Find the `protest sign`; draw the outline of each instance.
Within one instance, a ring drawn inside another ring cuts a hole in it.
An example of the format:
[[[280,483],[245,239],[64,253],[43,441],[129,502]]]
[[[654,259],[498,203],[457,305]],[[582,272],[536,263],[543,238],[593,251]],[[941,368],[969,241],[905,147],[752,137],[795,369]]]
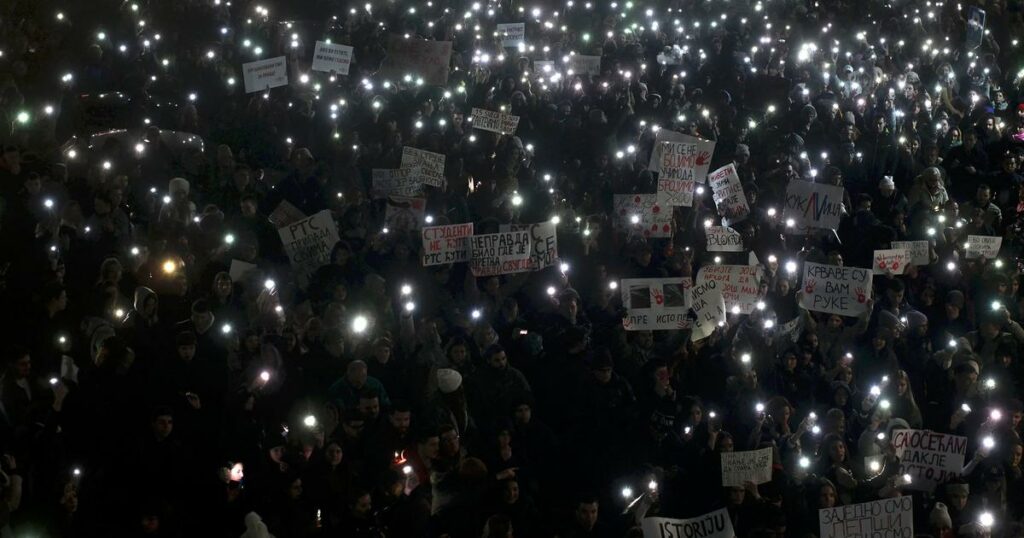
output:
[[[896,249],[907,249],[910,253],[910,263],[917,266],[925,266],[931,264],[929,242],[926,240],[920,240],[918,241],[891,241],[891,248]]]
[[[474,107],[472,110],[471,118],[472,126],[482,130],[504,134],[514,134],[518,125],[519,117],[507,113],[488,110]]]
[[[421,265],[428,266],[465,262],[469,260],[469,246],[468,237],[473,236],[473,223],[469,223],[426,227],[422,229],[423,260]]]
[[[968,439],[965,437],[923,430],[903,429],[894,429],[892,433],[892,443],[897,457],[900,461],[900,474],[910,474],[912,481],[904,488],[922,491],[933,491],[937,485],[952,478],[958,477],[963,469]]]
[[[662,155],[665,142],[697,144],[697,157],[694,162],[694,180],[700,183],[704,183],[707,177],[716,143],[667,129],[660,129],[655,136],[655,141],[648,167],[651,172],[661,173]]]
[[[791,180],[788,185],[783,215],[785,219],[794,219],[796,226],[793,231],[805,234],[808,228],[814,228],[835,230],[838,226],[845,209],[843,205],[843,188],[838,186],[815,183],[799,180]]]
[[[425,184],[436,187],[444,187],[444,177],[445,155],[407,146],[404,145],[400,168],[410,170],[413,177]]]
[[[693,202],[693,198],[696,182],[687,180],[679,180],[660,178],[659,176],[657,191],[657,201],[660,205],[668,207],[676,206],[691,207]]]
[[[236,283],[242,282],[250,272],[258,269],[258,265],[236,259],[232,259],[229,269],[229,275],[232,281]]]
[[[534,60],[533,65],[533,70],[534,74],[548,75],[554,73],[556,69],[554,61],[550,60]]]
[[[504,224],[499,226],[499,231],[503,232],[516,231],[526,231],[530,233],[531,252],[529,266],[529,271],[534,271],[554,265],[558,257],[557,244],[557,232],[555,224],[549,220],[541,223],[531,224]]]
[[[353,47],[346,45],[330,43],[318,40],[315,47],[311,70],[321,72],[331,72],[341,75],[348,75],[352,58]]]
[[[337,228],[329,210],[323,210],[307,218],[278,229],[285,250],[301,286],[305,286],[308,282],[309,277],[316,269],[330,262],[331,253],[335,245],[340,239]]]
[[[657,201],[657,193],[649,194],[613,194],[613,206],[620,228],[645,237],[662,238],[672,237],[672,212],[670,208],[663,208]],[[633,222],[635,216],[638,222]]]
[[[601,56],[593,56],[574,54],[569,56],[567,69],[575,75],[600,75],[601,71]]]
[[[778,325],[776,336],[778,342],[788,342],[792,344],[797,344],[804,331],[804,315],[798,315],[790,321]]]
[[[407,75],[422,77],[425,84],[439,86],[447,84],[450,57],[452,52],[452,41],[432,41],[406,38],[400,35],[393,34],[388,38],[387,55],[378,73],[382,77],[389,77],[394,80],[401,80]]]
[[[812,262],[805,262],[803,276],[801,304],[806,310],[823,312],[847,316],[857,316],[866,311],[872,287],[872,271],[867,269],[820,264]]]
[[[385,214],[385,225],[392,231],[398,231],[400,232],[420,229],[425,217],[425,208],[426,200],[422,198],[408,197],[393,195],[387,197],[387,204]]]
[[[968,235],[967,240],[966,259],[975,259],[982,258],[993,259],[997,257],[1001,247],[1002,237],[994,236]]]
[[[421,184],[418,178],[414,178],[411,170],[403,168],[398,169],[372,169],[372,181],[371,194],[373,198],[384,198],[390,195],[413,197],[419,195],[421,191]]]
[[[911,257],[910,251],[906,249],[894,248],[895,249],[875,250],[873,256],[873,273],[877,275],[884,275],[888,274],[899,275],[903,274],[910,263]]]
[[[498,36],[502,38],[502,47],[517,47],[524,42],[525,36],[525,23],[498,23],[496,29]]]
[[[620,281],[620,290],[623,307],[628,311],[622,325],[627,331],[680,329],[688,327],[689,291],[692,285],[691,278],[687,277],[624,279]]]
[[[734,165],[731,163],[707,175],[713,191],[713,200],[719,213],[722,217],[723,224],[727,226],[742,221],[749,215],[750,211],[742,185]]]
[[[647,517],[643,519],[641,525],[644,538],[735,538],[735,534],[727,508],[720,509],[698,517],[689,519],[679,519],[659,517]]]
[[[307,217],[302,211],[286,200],[282,200],[268,217],[268,220],[278,228],[280,228]]]
[[[530,248],[529,232],[524,231],[469,236],[470,252],[470,266],[473,276],[479,277],[524,272],[529,270]]]
[[[914,497],[909,495],[855,504],[844,505],[831,508],[819,509],[819,538],[910,538],[914,538],[913,511]]]
[[[708,280],[700,281],[700,275],[698,275],[698,282],[690,289],[690,303],[697,318],[693,322],[691,341],[698,341],[711,335],[721,322],[726,321],[726,311],[720,284],[714,280]]]
[[[727,311],[748,314],[755,309],[760,296],[760,281],[762,274],[761,266],[741,265],[704,265],[699,272],[697,279],[698,284],[708,281],[715,281],[718,285],[718,290],[721,294]]]
[[[712,226],[704,228],[706,239],[706,250],[710,252],[744,252],[742,235],[731,228],[724,226]]]
[[[692,206],[693,194],[695,186],[695,169],[698,165],[698,160],[702,158],[710,159],[710,155],[698,156],[698,144],[686,142],[667,142],[662,143],[663,147],[661,154],[661,172],[658,178],[658,202],[667,206]]]
[[[759,450],[726,452],[721,452],[722,487],[744,487],[746,482],[752,482],[757,485],[772,481],[772,465],[773,455],[772,448],[764,448]]]
[[[974,5],[968,6],[968,15],[966,23],[965,39],[965,43],[968,50],[972,50],[981,46],[985,32],[986,16],[986,10]]]
[[[279,57],[256,61],[243,64],[243,77],[246,94],[263,91],[282,86],[288,85],[286,56]]]

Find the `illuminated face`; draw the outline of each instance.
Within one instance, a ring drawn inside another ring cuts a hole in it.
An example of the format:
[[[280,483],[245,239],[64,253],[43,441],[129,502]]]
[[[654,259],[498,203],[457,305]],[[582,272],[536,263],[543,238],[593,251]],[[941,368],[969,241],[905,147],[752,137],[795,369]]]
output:
[[[836,493],[832,486],[823,486],[819,491],[819,508],[831,508],[835,506],[836,500]]]

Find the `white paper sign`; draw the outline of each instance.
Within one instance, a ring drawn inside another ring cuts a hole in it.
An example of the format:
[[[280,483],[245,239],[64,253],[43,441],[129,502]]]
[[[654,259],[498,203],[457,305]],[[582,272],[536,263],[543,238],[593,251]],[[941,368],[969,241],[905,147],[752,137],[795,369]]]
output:
[[[838,506],[819,510],[819,538],[871,538],[875,537],[896,538],[914,538],[913,511],[913,496],[908,495],[863,503]]]
[[[550,60],[533,60],[533,70],[534,74],[552,74],[556,71],[555,62]]]
[[[845,316],[857,316],[866,311],[866,305],[872,291],[872,271],[867,269],[804,262],[803,291],[801,304],[806,310],[830,313]]]
[[[723,223],[728,226],[746,219],[750,211],[740,179],[733,164],[731,163],[708,174],[708,181],[713,190],[713,199],[718,212],[722,217]]]
[[[662,155],[665,142],[688,143],[697,145],[697,158],[695,162],[694,178],[697,182],[704,183],[709,171],[716,143],[712,141],[705,140],[667,129],[660,129],[655,136],[655,142],[648,168],[652,172],[661,173]]]
[[[670,330],[687,328],[689,324],[687,317],[689,306],[689,293],[692,283],[689,277],[625,279],[620,281],[620,290],[623,307],[628,311],[623,321],[623,328],[628,331],[651,330]]]
[[[885,275],[887,274],[900,275],[904,273],[911,260],[911,256],[910,251],[906,249],[894,248],[895,249],[875,250],[873,256],[873,272],[877,275]]]
[[[527,231],[530,235],[531,250],[530,263],[530,271],[536,271],[554,265],[558,259],[557,240],[557,232],[555,224],[549,220],[541,223],[531,224],[520,224],[500,225],[498,230],[502,232],[517,231]]]
[[[390,195],[387,199],[387,204],[385,214],[385,224],[391,232],[400,232],[420,229],[424,221],[426,201],[424,198],[409,197]]]
[[[660,205],[671,207],[676,206],[691,207],[693,203],[693,198],[696,182],[687,180],[681,180],[667,179],[659,177],[657,191],[657,200]]]
[[[748,314],[754,310],[760,297],[760,282],[763,270],[760,266],[742,265],[705,265],[700,269],[697,279],[698,284],[708,281],[715,281],[718,285],[718,290],[722,295],[725,306],[728,312]]]
[[[524,272],[529,271],[530,248],[529,233],[524,231],[477,235],[469,237],[470,249],[470,267],[473,275],[479,277]]]
[[[642,520],[642,525],[643,538],[735,538],[735,534],[727,508],[722,508],[699,517],[688,519],[678,519],[658,517],[647,517]]]
[[[930,264],[930,255],[929,242],[926,240],[921,240],[917,241],[891,241],[891,248],[896,249],[907,249],[910,253],[911,259],[910,263],[917,266],[926,266]]]
[[[422,239],[423,251],[422,266],[428,266],[467,262],[470,257],[468,237],[473,236],[473,222],[468,223],[427,227],[422,228]]]
[[[704,228],[707,242],[706,245],[706,250],[710,252],[740,252],[744,251],[742,235],[731,228],[723,226],[713,226]]]
[[[311,70],[321,72],[333,72],[339,75],[348,75],[352,58],[353,47],[346,45],[330,43],[318,40],[316,43]]]
[[[574,75],[600,75],[601,71],[601,56],[592,56],[575,54],[569,56],[568,66],[568,70],[571,70]]]
[[[772,481],[772,465],[773,453],[772,448],[764,448],[759,450],[726,452],[721,452],[722,487],[743,487],[747,481],[758,485]]]
[[[471,117],[472,127],[487,131],[510,135],[515,133],[520,117],[506,113],[488,110],[473,107]]]
[[[305,286],[308,282],[309,277],[316,269],[330,262],[331,253],[336,243],[340,240],[337,228],[329,210],[324,210],[307,218],[281,228],[278,231],[286,253],[301,285]]]
[[[691,341],[698,341],[711,335],[717,327],[719,322],[724,322],[726,318],[725,304],[719,284],[714,280],[705,280],[694,285],[691,289],[690,299],[696,318],[693,323],[693,329],[691,335]]]
[[[950,479],[959,477],[964,465],[968,439],[965,437],[923,430],[903,429],[892,430],[892,442],[897,456],[900,460],[900,475],[908,473],[911,477],[911,483],[903,488],[923,491],[933,491],[938,484]]]
[[[246,93],[253,93],[288,85],[286,56],[278,57],[256,61],[243,64],[243,76]]]
[[[443,187],[444,183],[444,177],[445,155],[431,152],[424,150],[404,145],[400,168],[410,170],[413,176],[421,181],[425,184],[436,187]]]
[[[418,178],[414,177],[411,170],[403,168],[399,169],[372,169],[372,182],[371,195],[375,198],[384,198],[390,195],[413,197],[419,195],[421,191],[421,183]]]
[[[498,36],[502,38],[502,47],[517,47],[525,41],[525,23],[498,23],[497,28]]]
[[[967,240],[966,259],[973,259],[984,258],[991,259],[997,258],[1001,247],[1002,237],[992,236],[968,235]]]
[[[672,236],[672,213],[671,208],[661,206],[657,201],[657,193],[647,194],[613,194],[613,206],[615,213],[618,217],[617,221],[620,228],[644,237],[665,238]]]
[[[844,212],[842,187],[798,180],[793,180],[788,184],[783,215],[784,219],[794,219],[797,231],[804,234],[808,228],[814,228],[835,230]]]

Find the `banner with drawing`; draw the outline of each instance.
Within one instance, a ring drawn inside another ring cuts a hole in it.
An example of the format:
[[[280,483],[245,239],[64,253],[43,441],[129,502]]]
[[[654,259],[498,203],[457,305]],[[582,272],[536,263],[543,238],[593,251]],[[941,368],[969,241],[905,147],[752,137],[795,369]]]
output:
[[[691,278],[686,277],[662,278],[624,279],[620,280],[620,291],[623,307],[628,311],[622,325],[627,331],[684,329],[690,325],[687,319],[689,291],[692,285]]]
[[[801,305],[808,310],[848,316],[858,316],[866,311],[872,288],[872,271],[868,269],[821,264],[812,262],[805,262],[803,275]]]
[[[658,202],[656,193],[648,194],[613,194],[613,208],[616,215],[619,228],[644,237],[659,238],[667,238],[672,236],[672,211],[670,207],[663,207]]]

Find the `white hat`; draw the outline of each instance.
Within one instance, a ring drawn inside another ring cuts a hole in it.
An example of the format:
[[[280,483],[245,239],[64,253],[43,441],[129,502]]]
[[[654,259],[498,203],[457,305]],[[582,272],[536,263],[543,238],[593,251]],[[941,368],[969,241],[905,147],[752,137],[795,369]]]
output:
[[[443,369],[438,369],[436,374],[438,389],[444,394],[449,394],[458,390],[462,383],[462,375],[456,370],[448,368],[441,368]]]
[[[879,188],[884,188],[886,187],[894,189],[895,185],[893,177],[889,175],[884,175],[879,184]]]

